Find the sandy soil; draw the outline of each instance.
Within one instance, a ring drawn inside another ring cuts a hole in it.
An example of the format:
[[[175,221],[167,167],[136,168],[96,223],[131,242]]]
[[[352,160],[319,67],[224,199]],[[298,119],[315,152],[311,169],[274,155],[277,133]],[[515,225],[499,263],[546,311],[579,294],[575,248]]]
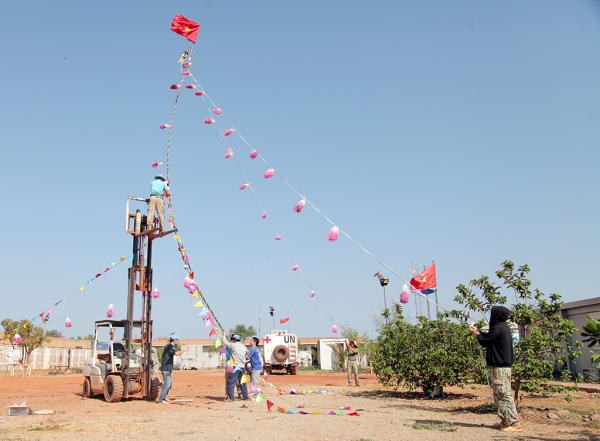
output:
[[[425,400],[419,393],[394,392],[381,387],[372,375],[360,375],[361,387],[347,387],[346,374],[328,374],[300,373],[296,376],[273,374],[269,380],[284,390],[328,389],[328,395],[304,395],[280,396],[272,389],[265,389],[265,396],[276,405],[293,411],[326,412],[348,406],[361,416],[305,415],[268,412],[266,402],[242,401],[225,403],[223,370],[205,371],[177,371],[173,374],[174,386],[168,396],[172,399],[194,399],[191,403],[166,405],[135,399],[113,404],[105,403],[102,397],[87,399],[82,396],[83,376],[76,374],[25,378],[0,376],[0,405],[4,410],[0,419],[0,440],[28,440],[133,439],[150,440],[162,438],[228,440],[396,440],[401,439],[438,440],[496,440],[509,439],[532,440],[600,440],[600,422],[582,422],[586,416],[600,413],[600,395],[581,392],[575,395],[572,404],[557,396],[546,397],[536,396],[525,398],[520,407],[525,430],[515,434],[505,434],[490,426],[500,420],[492,413],[481,413],[490,403],[488,386],[449,389],[447,398],[440,400]],[[55,410],[58,414],[50,416],[34,415],[8,418],[6,406],[25,401],[32,410]],[[548,414],[559,412],[559,420],[548,419]],[[420,425],[433,424],[429,429],[419,429]],[[298,409],[295,405],[304,405],[305,409]]]

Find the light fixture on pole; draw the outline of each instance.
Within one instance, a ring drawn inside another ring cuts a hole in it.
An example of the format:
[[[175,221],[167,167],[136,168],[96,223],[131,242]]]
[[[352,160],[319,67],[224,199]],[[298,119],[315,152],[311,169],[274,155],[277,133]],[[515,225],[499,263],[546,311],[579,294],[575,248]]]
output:
[[[270,311],[270,314],[273,318],[273,328],[272,328],[274,331],[275,327],[275,320],[274,313],[274,309],[271,305],[271,307],[269,307]]]
[[[385,288],[389,282],[389,279],[385,279],[380,273],[379,270],[374,276],[378,277],[379,282],[382,287],[383,287],[384,297],[384,311],[386,314],[386,322],[388,321],[387,312],[387,308],[386,293]]]
[[[42,319],[42,320],[44,327],[44,338],[43,343],[42,358],[41,375],[43,375],[44,368],[45,354],[45,350],[46,330],[46,323],[49,319],[49,313],[47,313]]]

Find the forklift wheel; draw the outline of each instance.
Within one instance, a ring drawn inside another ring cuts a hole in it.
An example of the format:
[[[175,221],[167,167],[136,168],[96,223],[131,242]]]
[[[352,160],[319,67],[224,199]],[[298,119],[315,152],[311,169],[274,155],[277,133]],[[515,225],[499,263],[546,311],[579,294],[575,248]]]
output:
[[[83,396],[86,398],[91,398],[93,397],[93,393],[91,387],[91,382],[89,377],[86,377],[84,381],[83,388]]]
[[[147,398],[148,400],[153,401],[157,399],[159,395],[160,384],[160,380],[158,377],[154,377],[153,379],[152,377],[151,383],[150,392]]]
[[[105,399],[107,402],[114,403],[118,402],[122,399],[123,393],[123,381],[119,375],[111,375],[106,377],[104,392]]]

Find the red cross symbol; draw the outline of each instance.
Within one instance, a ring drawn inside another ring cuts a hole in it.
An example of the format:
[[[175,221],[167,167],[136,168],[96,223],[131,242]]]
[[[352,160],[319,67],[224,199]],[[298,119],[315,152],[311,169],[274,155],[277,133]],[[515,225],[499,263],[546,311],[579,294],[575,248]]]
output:
[[[264,342],[266,343],[269,343],[271,340],[268,335],[264,338]]]

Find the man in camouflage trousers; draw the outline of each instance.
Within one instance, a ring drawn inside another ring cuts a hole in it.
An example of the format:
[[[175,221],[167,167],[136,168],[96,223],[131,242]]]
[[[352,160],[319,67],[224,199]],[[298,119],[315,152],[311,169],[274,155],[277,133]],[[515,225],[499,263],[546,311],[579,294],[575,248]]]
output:
[[[469,326],[469,330],[474,334],[482,347],[486,348],[486,362],[491,372],[491,385],[498,414],[502,421],[494,426],[505,432],[514,432],[523,431],[511,392],[511,373],[514,356],[511,331],[507,323],[510,311],[504,306],[494,306],[491,310],[489,326],[489,332],[483,333],[473,326]]]

